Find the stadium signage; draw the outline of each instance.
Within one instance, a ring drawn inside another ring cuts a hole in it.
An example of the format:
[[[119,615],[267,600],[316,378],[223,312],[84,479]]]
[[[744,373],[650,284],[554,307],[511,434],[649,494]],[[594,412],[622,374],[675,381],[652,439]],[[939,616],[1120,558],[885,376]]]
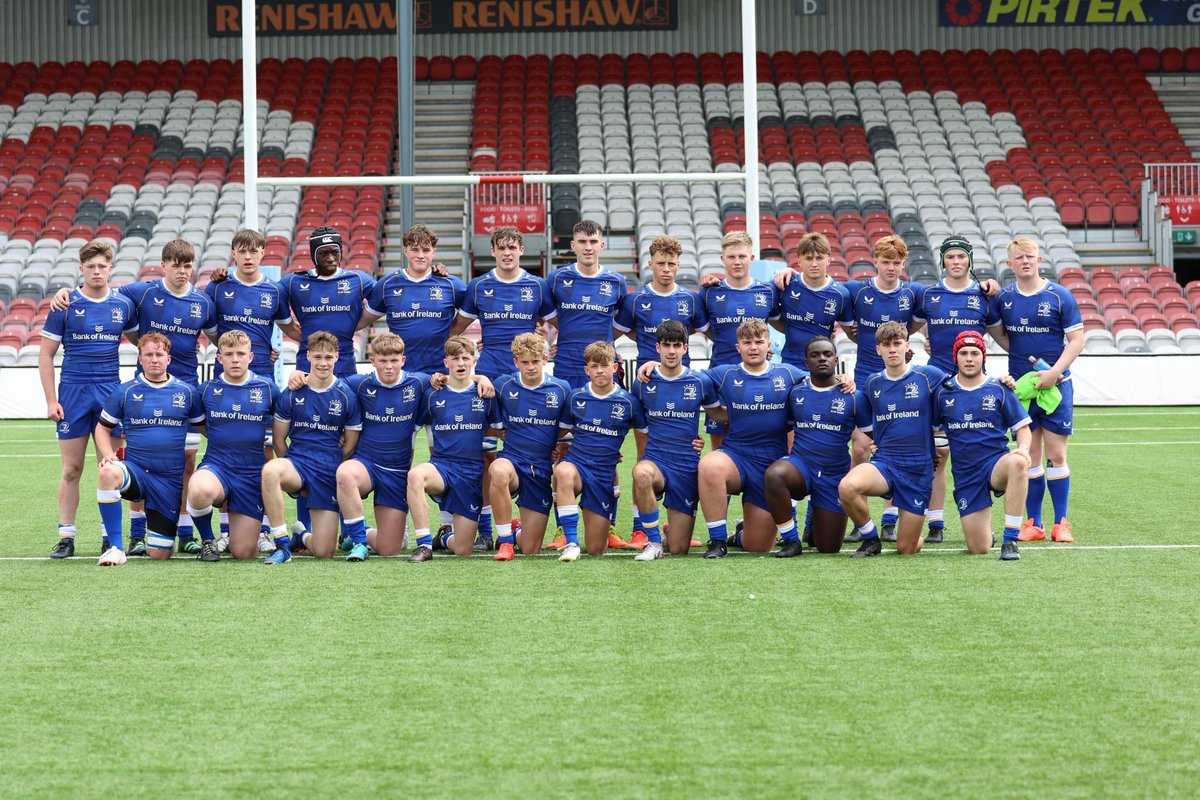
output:
[[[473,33],[539,31],[636,30],[675,30],[678,25],[678,0],[409,0],[414,3],[414,33]],[[258,36],[394,34],[397,26],[395,0],[257,0],[257,30]],[[210,37],[232,37],[241,35],[240,0],[208,0],[208,28]]]
[[[1173,25],[1200,24],[1200,1],[1196,0],[937,0],[940,27],[974,27],[1035,25],[1058,26],[1148,25]]]
[[[1159,194],[1158,203],[1175,225],[1195,225],[1200,224],[1200,195],[1166,194]]]
[[[546,206],[541,203],[474,203],[474,231],[476,235],[487,236],[496,226],[513,226],[525,234],[544,233],[546,229]]]

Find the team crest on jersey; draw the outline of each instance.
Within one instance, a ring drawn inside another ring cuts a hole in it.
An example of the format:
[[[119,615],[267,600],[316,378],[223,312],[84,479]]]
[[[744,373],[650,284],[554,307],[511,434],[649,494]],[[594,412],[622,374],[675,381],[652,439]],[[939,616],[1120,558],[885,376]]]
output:
[[[903,295],[898,298],[898,307],[900,311],[906,311],[910,310],[911,306],[911,300],[907,295]]]
[[[786,389],[785,382],[783,376],[774,376],[772,383],[773,390],[778,391],[782,391]]]
[[[697,396],[697,389],[695,385],[685,385],[683,388],[683,400],[695,400]]]
[[[766,307],[768,304],[767,297],[763,294],[755,294],[755,305],[757,306]]]
[[[472,398],[470,407],[472,412],[482,412],[484,409],[484,402],[483,398],[477,396]]]
[[[689,305],[687,301],[680,301],[677,305],[677,313],[681,316],[688,316],[690,312]]]
[[[967,304],[968,308],[975,311],[979,311],[981,306],[980,299],[978,296],[969,296],[967,299]]]
[[[190,316],[194,318],[200,318],[203,316],[203,312],[201,304],[197,303],[192,303],[190,306]]]
[[[260,404],[263,400],[263,392],[261,388],[252,388],[249,393],[249,399],[252,404]]]
[[[184,408],[186,403],[185,395],[181,392],[173,393],[172,400],[172,406],[176,408]]]
[[[331,415],[341,415],[343,411],[343,406],[341,401],[337,399],[332,399],[328,406],[328,410]]]
[[[337,284],[337,294],[350,294],[352,290],[349,279],[342,280],[339,280]]]
[[[836,397],[831,401],[830,408],[830,413],[835,414],[844,414],[846,405],[843,397]]]
[[[612,285],[608,283],[602,283],[599,288],[600,295],[612,296],[613,291]]]
[[[533,292],[531,287],[521,287],[520,292],[520,300],[523,302],[532,302],[533,298]]]
[[[824,313],[831,315],[835,315],[837,311],[837,305],[836,300],[831,298],[826,301],[824,308]]]
[[[982,398],[981,407],[983,411],[995,411],[997,407],[997,398],[993,395],[986,395]]]
[[[415,389],[410,386],[406,386],[402,391],[402,402],[408,403],[415,401]]]
[[[112,322],[117,323],[124,323],[124,314],[122,308],[113,308],[111,314]],[[78,310],[82,312],[82,309]]]
[[[912,399],[917,398],[919,393],[917,384],[914,382],[907,383],[904,388],[904,399]]]
[[[268,308],[272,306],[272,300],[269,295],[264,293],[265,294],[260,294],[260,306]]]
[[[431,301],[443,301],[443,291],[441,286],[431,286],[429,292],[429,297]]]
[[[1041,301],[1037,308],[1037,315],[1040,317],[1047,317],[1051,316],[1051,304],[1047,301]]]
[[[611,417],[618,419],[622,419],[624,416],[624,410],[622,406],[618,405],[612,405],[610,411]]]

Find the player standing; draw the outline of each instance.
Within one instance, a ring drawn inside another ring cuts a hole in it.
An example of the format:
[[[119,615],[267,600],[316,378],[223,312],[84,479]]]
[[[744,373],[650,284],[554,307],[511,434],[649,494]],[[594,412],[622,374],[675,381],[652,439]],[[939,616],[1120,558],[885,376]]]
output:
[[[175,548],[176,523],[183,489],[184,443],[190,425],[203,426],[204,418],[199,392],[195,387],[169,374],[170,342],[162,333],[149,332],[139,338],[140,375],[122,384],[106,400],[95,435],[100,464],[97,480],[97,498],[100,514],[111,544],[97,562],[103,567],[127,563],[123,545],[121,500],[145,501],[148,555],[155,560],[169,559]],[[118,424],[124,428],[126,440],[124,460],[118,459],[110,433]]]
[[[1054,410],[1043,409],[1035,397],[1029,407],[1032,424],[1031,463],[1026,507],[1028,518],[1020,534],[1021,541],[1043,540],[1045,536],[1042,513],[1045,491],[1049,488],[1054,516],[1051,538],[1057,542],[1073,542],[1072,527],[1067,518],[1070,488],[1070,471],[1067,461],[1067,447],[1073,424],[1073,387],[1069,368],[1084,346],[1082,317],[1073,295],[1062,286],[1041,277],[1037,268],[1042,260],[1037,242],[1025,237],[1016,237],[1008,247],[1008,265],[1015,273],[1015,282],[1002,290],[998,297],[999,312],[1002,324],[988,328],[994,339],[1009,352],[1009,372],[1016,380],[1033,370],[1039,373],[1035,388],[1042,390],[1058,385],[1062,400]],[[1049,463],[1047,469],[1042,466],[1043,454]]]
[[[403,339],[405,364],[409,370],[430,375],[442,369],[444,344],[451,334],[451,329],[466,292],[466,285],[458,277],[440,277],[432,272],[438,239],[434,231],[422,223],[407,229],[402,240],[406,263],[405,268],[391,273],[375,283],[358,324],[361,329],[384,317],[389,331]]]
[[[634,381],[633,393],[643,406],[647,427],[645,453],[632,469],[634,499],[647,543],[635,561],[651,561],[663,556],[663,544],[659,521],[659,498],[663,499],[668,511],[667,545],[672,555],[685,555],[691,545],[698,499],[697,477],[701,440],[698,435],[701,410],[719,406],[711,381],[702,373],[684,367],[688,346],[688,331],[680,320],[668,319],[659,324],[656,331],[658,363],[651,371],[648,382]]]
[[[845,536],[847,515],[839,498],[838,485],[850,468],[849,442],[855,427],[869,425],[866,400],[861,391],[848,395],[839,391],[835,377],[838,361],[836,346],[828,336],[815,336],[808,339],[805,350],[810,379],[793,387],[788,398],[790,419],[794,433],[791,453],[768,467],[764,478],[766,502],[783,543],[775,556],[784,558],[802,555],[803,546],[796,530],[792,501],[809,497],[812,511],[812,542],[820,553],[839,552]]]
[[[429,513],[426,496],[432,496],[444,510],[453,514],[453,533],[442,536],[437,546],[451,549],[457,556],[470,556],[483,500],[483,441],[486,435],[494,435],[502,422],[495,399],[479,396],[474,377],[476,351],[474,342],[463,336],[452,336],[444,345],[444,363],[448,373],[448,383],[444,389],[431,389],[426,392],[421,423],[432,427],[431,460],[410,469],[407,482],[407,500],[417,539],[417,547],[409,558],[410,563],[432,560],[435,543],[429,529]]]
[[[337,544],[338,521],[335,473],[340,464],[354,452],[362,426],[361,413],[354,393],[346,383],[335,376],[334,372],[342,354],[338,338],[329,332],[318,331],[309,335],[305,343],[311,368],[306,384],[298,389],[285,389],[276,401],[273,440],[276,458],[265,463],[262,470],[263,502],[277,549],[263,561],[268,564],[282,564],[290,560],[293,546],[306,548],[316,557],[331,557]],[[285,491],[295,496],[305,492],[313,531],[298,531],[294,543],[286,525],[283,495]]]
[[[58,540],[50,558],[61,559],[73,556],[76,533],[75,523],[79,501],[79,484],[89,436],[93,437],[106,399],[119,385],[119,347],[122,334],[133,334],[137,325],[135,306],[128,298],[110,289],[109,280],[112,271],[113,249],[103,242],[91,241],[79,249],[82,285],[68,294],[72,308],[51,311],[43,327],[38,366],[49,419],[55,421],[62,465],[58,490]],[[54,359],[60,345],[64,352],[60,379],[56,389]],[[102,542],[101,553],[108,549],[106,537]],[[113,430],[110,437],[120,437],[120,430]]]
[[[1030,418],[1011,389],[984,373],[986,346],[982,334],[974,331],[959,332],[952,349],[957,369],[956,375],[937,387],[934,398],[935,422],[945,430],[953,457],[954,494],[969,552],[976,554],[988,553],[992,544],[991,525],[992,494],[1004,495],[1005,521],[1000,559],[1019,560],[1018,540],[1028,483],[1029,451],[1031,443]],[[1015,451],[1008,450],[1008,432],[1015,436],[1018,445]]]
[[[523,554],[534,555],[541,550],[553,500],[551,484],[553,453],[567,427],[563,422],[567,411],[570,388],[563,380],[543,374],[548,356],[546,340],[534,333],[523,333],[514,338],[511,347],[516,373],[498,378],[495,388],[504,434],[504,447],[490,467],[488,493],[491,507],[505,522],[496,526],[498,548],[494,559],[500,561],[512,560],[516,541],[511,527],[512,497],[517,499],[520,516],[519,542]]]
[[[783,271],[780,292],[780,318],[772,325],[785,334],[785,343],[781,356],[783,362],[802,368],[806,362],[805,348],[809,340],[817,336],[832,338],[835,324],[840,323],[847,327],[854,323],[853,311],[849,292],[845,286],[835,281],[827,275],[832,246],[823,234],[814,232],[804,235],[796,246],[800,267],[798,276],[790,270]]]
[[[223,370],[220,375],[202,384],[199,391],[206,422],[207,449],[203,460],[187,484],[187,513],[200,534],[201,544],[199,559],[208,562],[219,561],[219,552],[213,535],[212,518],[214,508],[229,503],[229,550],[236,559],[251,559],[256,552],[264,511],[260,485],[265,456],[263,449],[263,429],[270,424],[278,390],[273,381],[250,371],[249,366],[254,360],[251,339],[243,330],[229,330],[219,338],[217,359]]]
[[[406,342],[393,332],[377,335],[370,345],[370,359],[375,373],[352,376],[347,383],[356,396],[362,417],[362,430],[352,457],[341,463],[336,472],[338,502],[350,548],[346,559],[352,562],[366,560],[369,546],[382,556],[398,555],[403,546],[407,512],[407,478],[413,455],[413,438],[429,386],[429,375],[406,370]],[[375,532],[366,528],[362,498],[374,492]]]
[[[838,486],[843,507],[858,529],[862,542],[853,557],[877,556],[882,550],[879,534],[870,518],[867,497],[885,497],[899,510],[897,528],[897,553],[909,554],[919,553],[924,514],[931,492],[935,454],[933,439],[933,397],[936,386],[948,376],[931,365],[908,365],[908,329],[901,321],[886,321],[874,329],[878,352],[885,369],[870,376],[862,388],[870,412],[870,424],[858,429],[873,436],[877,449],[869,462],[854,466]]]

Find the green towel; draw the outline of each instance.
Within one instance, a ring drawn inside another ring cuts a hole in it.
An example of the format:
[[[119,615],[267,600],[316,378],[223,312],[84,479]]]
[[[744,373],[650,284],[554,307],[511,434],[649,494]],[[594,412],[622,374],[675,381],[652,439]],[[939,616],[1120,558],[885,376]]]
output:
[[[1047,413],[1053,413],[1062,402],[1062,394],[1057,385],[1053,385],[1048,388],[1040,390],[1036,388],[1040,373],[1036,371],[1030,371],[1016,381],[1015,392],[1028,412],[1032,399],[1036,399],[1040,408]]]

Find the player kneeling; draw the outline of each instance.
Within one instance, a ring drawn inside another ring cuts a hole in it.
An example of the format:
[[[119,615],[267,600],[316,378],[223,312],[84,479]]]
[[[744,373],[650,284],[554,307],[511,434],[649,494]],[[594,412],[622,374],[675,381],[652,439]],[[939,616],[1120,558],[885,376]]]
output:
[[[111,545],[99,558],[99,566],[111,566],[127,563],[123,545],[121,500],[145,501],[148,555],[155,560],[169,559],[174,549],[184,469],[184,444],[190,424],[203,428],[204,416],[198,389],[169,375],[170,342],[163,334],[152,332],[141,337],[138,343],[141,374],[116,388],[106,401],[94,434],[100,462],[97,483],[97,497],[100,515]],[[115,456],[111,432],[118,424],[123,426],[126,438],[124,461]]]
[[[309,336],[306,342],[311,371],[303,388],[283,390],[276,403],[272,445],[277,457],[265,463],[262,470],[262,497],[277,550],[263,561],[268,564],[283,564],[291,559],[292,540],[286,524],[283,493],[287,492],[294,497],[306,492],[313,532],[300,533],[296,544],[305,547],[316,557],[331,557],[337,544],[338,520],[335,475],[338,466],[354,452],[361,429],[361,415],[355,395],[347,384],[333,375],[339,356],[338,340],[333,334],[318,330]]]
[[[1005,524],[1000,559],[1019,560],[1018,541],[1028,486],[1029,451],[1032,439],[1031,420],[1013,391],[984,373],[986,344],[981,335],[972,331],[964,331],[957,336],[952,348],[958,373],[938,387],[935,394],[935,423],[940,423],[949,441],[955,496],[969,553],[986,554],[992,545],[991,521],[992,495],[1004,496]],[[1015,436],[1018,446],[1015,451],[1008,450],[1008,431]]]
[[[547,341],[535,333],[523,333],[514,338],[511,349],[517,374],[501,376],[496,382],[496,399],[501,415],[505,446],[488,471],[488,495],[494,515],[505,522],[496,526],[498,548],[493,560],[508,561],[514,557],[514,545],[519,543],[523,554],[534,555],[541,549],[553,499],[550,467],[558,441],[567,428],[563,421],[568,408],[570,388],[566,382],[543,374],[547,359]],[[510,523],[513,497],[517,499],[520,515],[520,533],[515,537]]]
[[[868,425],[866,400],[860,391],[847,395],[840,392],[835,376],[838,358],[834,342],[826,336],[814,336],[807,342],[804,353],[809,380],[792,388],[789,398],[789,418],[795,428],[791,454],[771,464],[764,475],[766,500],[783,544],[775,555],[784,558],[802,555],[803,547],[797,532],[792,501],[810,497],[813,542],[820,553],[837,553],[844,540],[847,518],[838,493],[839,483],[851,467],[850,440],[857,425]]]
[[[249,368],[253,358],[251,341],[244,331],[230,329],[219,338],[217,359],[223,370],[220,376],[204,383],[199,390],[206,421],[208,445],[203,461],[187,483],[187,511],[201,537],[200,561],[212,562],[220,560],[211,523],[214,507],[229,503],[229,552],[237,559],[248,559],[257,555],[263,508],[260,480],[264,462],[263,431],[270,423],[277,391],[274,383],[251,372]]]
[[[442,509],[452,514],[452,530],[439,545],[451,549],[457,556],[471,556],[483,500],[484,437],[499,433],[500,417],[495,399],[479,396],[475,381],[476,348],[474,342],[463,336],[452,336],[444,345],[444,362],[449,374],[445,389],[427,389],[424,399],[424,411],[418,423],[431,426],[431,457],[429,462],[417,466],[409,471],[407,483],[407,500],[417,539],[417,548],[409,557],[409,562],[423,562],[432,559],[434,542],[429,529],[429,512],[426,496],[433,497]]]
[[[615,502],[616,470],[622,444],[630,428],[646,430],[641,402],[614,383],[616,350],[608,342],[596,341],[586,347],[583,356],[588,383],[572,392],[566,421],[574,430],[573,442],[566,456],[554,467],[554,482],[557,513],[567,543],[562,549],[559,561],[572,562],[579,558],[578,526],[581,506],[583,510],[585,544],[589,555],[603,555],[609,544],[610,513]]]
[[[664,500],[668,512],[667,548],[672,555],[687,555],[693,533],[698,495],[697,476],[702,439],[697,434],[702,409],[720,406],[708,376],[683,366],[683,360],[688,348],[688,332],[678,320],[666,320],[657,327],[655,345],[659,360],[650,373],[648,382],[636,381],[632,390],[644,408],[648,432],[644,456],[632,469],[634,499],[648,543],[634,561],[651,561],[663,556],[663,544],[659,521],[659,501]]]
[[[375,337],[370,346],[370,360],[376,372],[349,377],[346,381],[355,394],[362,417],[362,429],[354,455],[339,466],[336,473],[338,503],[343,517],[349,549],[347,561],[356,562],[366,560],[369,546],[382,556],[398,555],[403,546],[408,504],[406,495],[409,469],[412,459],[412,443],[417,421],[423,410],[430,376],[402,370],[406,360],[404,341],[396,334],[384,333]],[[365,527],[363,498],[374,492],[375,531]]]

